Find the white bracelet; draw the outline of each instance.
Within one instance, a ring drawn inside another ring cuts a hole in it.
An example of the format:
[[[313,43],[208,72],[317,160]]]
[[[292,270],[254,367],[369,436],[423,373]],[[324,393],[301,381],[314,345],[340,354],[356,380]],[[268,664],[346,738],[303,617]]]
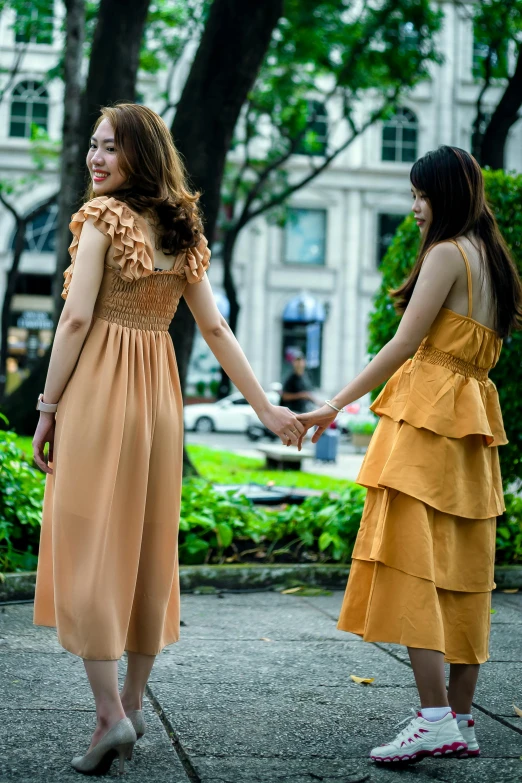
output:
[[[339,413],[340,412],[342,412],[342,409],[340,409],[333,405],[333,403],[329,400],[325,400],[325,403],[331,408]]]

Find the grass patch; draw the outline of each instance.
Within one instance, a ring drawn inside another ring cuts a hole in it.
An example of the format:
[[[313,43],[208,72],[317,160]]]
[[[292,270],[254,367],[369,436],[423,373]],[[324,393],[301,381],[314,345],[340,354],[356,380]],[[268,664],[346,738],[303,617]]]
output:
[[[253,483],[263,485],[273,482],[278,486],[291,487],[340,492],[353,482],[298,471],[264,470],[265,457],[246,457],[227,451],[223,451],[200,445],[188,445],[187,450],[196,468],[202,477],[213,483],[228,484],[241,484]]]

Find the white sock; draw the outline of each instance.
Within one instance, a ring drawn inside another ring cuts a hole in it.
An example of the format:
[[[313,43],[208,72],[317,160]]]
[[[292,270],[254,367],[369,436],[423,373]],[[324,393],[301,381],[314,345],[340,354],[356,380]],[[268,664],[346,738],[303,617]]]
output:
[[[421,714],[424,719],[432,722],[441,720],[448,714],[452,712],[451,707],[426,708],[421,709]]]
[[[472,720],[472,715],[468,713],[469,714],[458,714],[457,712],[456,717],[457,723],[463,720]]]

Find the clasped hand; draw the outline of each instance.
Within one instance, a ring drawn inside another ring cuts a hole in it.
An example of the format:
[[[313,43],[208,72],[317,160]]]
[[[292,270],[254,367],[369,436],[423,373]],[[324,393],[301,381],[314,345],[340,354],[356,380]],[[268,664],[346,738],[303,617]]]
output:
[[[267,409],[258,413],[258,417],[263,424],[280,438],[283,444],[287,446],[300,444],[306,431],[304,427],[298,420],[295,414],[291,412],[287,407],[271,405]]]
[[[303,440],[306,433],[312,426],[318,427],[312,437],[312,443],[316,443],[322,435],[330,426],[337,416],[337,412],[327,405],[323,406],[313,411],[306,413],[297,415],[298,422],[303,426],[304,430],[299,439],[298,444],[299,451],[301,449]]]

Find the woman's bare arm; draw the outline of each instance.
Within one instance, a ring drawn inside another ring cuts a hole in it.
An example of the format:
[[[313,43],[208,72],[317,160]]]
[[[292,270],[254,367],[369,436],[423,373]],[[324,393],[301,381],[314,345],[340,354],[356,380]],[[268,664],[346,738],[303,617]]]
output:
[[[219,312],[207,276],[201,282],[186,287],[184,296],[191,311],[205,340],[228,376],[254,409],[263,423],[278,435],[285,444],[296,443],[303,429],[293,414],[287,409],[271,404],[253,372],[245,355],[226,321]]]
[[[459,251],[453,244],[446,242],[434,247],[428,254],[424,262],[412,296],[395,335],[379,352],[360,374],[332,398],[332,403],[338,408],[342,408],[363,396],[391,377],[417,350],[444,304],[452,287],[461,273],[463,261]],[[297,416],[308,428],[316,424],[319,428],[312,439],[315,443],[337,414],[326,405],[315,411]]]
[[[44,401],[50,403],[58,402],[72,374],[91,324],[94,307],[102,280],[105,255],[110,243],[110,238],[95,228],[92,219],[88,219],[82,229],[69,292],[56,329],[43,396]],[[35,461],[40,468],[48,473],[52,473],[44,458],[45,443],[49,443],[50,450],[49,458],[52,462],[52,449],[54,433],[54,414],[40,412],[40,419],[33,440],[33,452]]]

